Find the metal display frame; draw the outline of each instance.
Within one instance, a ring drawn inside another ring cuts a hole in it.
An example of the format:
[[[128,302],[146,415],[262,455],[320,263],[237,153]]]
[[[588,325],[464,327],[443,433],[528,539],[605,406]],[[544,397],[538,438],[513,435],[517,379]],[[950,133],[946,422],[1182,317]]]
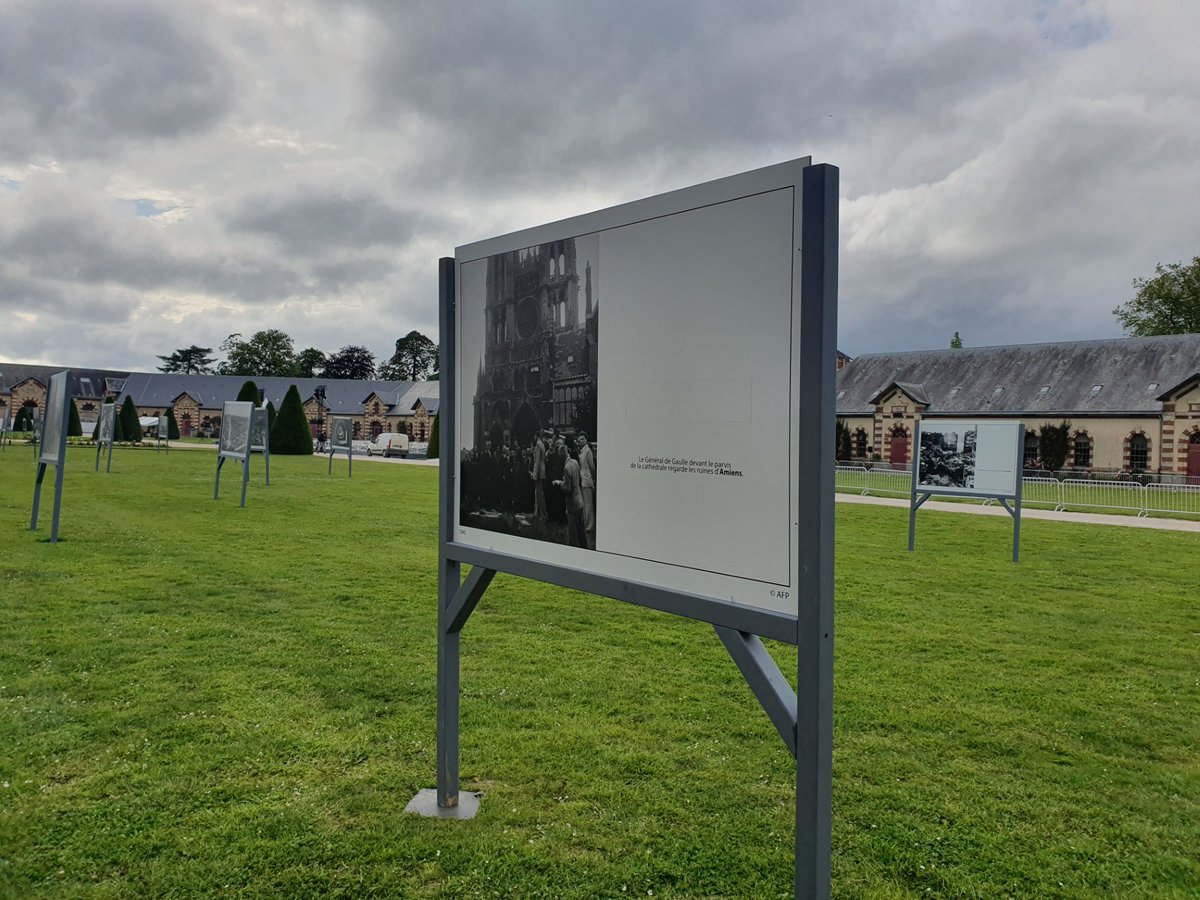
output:
[[[330,419],[329,443],[328,455],[329,459],[328,474],[332,475],[332,465],[334,457],[337,451],[344,450],[346,454],[348,463],[348,477],[352,477],[353,439],[352,417],[335,416]],[[337,430],[338,422],[344,422],[346,426],[346,432],[349,437],[345,445],[337,445],[333,437]]]
[[[11,409],[8,405],[4,405],[0,410],[0,452],[5,449],[9,441],[10,428],[9,423]]]
[[[270,486],[270,416],[267,408],[264,404],[255,407],[255,417],[252,421],[251,428],[251,436],[250,453],[262,453],[265,464],[265,485]],[[255,429],[261,424],[263,440],[261,444],[254,443]]]
[[[830,892],[831,809],[833,709],[833,597],[836,334],[839,170],[833,165],[811,165],[806,158],[612,209],[620,212],[631,206],[658,216],[672,214],[672,204],[691,203],[674,212],[781,187],[793,188],[793,235],[801,239],[792,259],[792,310],[798,318],[800,396],[791,400],[798,405],[798,468],[794,474],[798,503],[798,611],[794,615],[608,576],[455,542],[457,383],[458,376],[456,258],[440,259],[441,405],[442,437],[452,456],[440,467],[437,732],[437,788],[416,795],[409,810],[444,818],[470,818],[479,798],[459,786],[460,633],[497,572],[504,572],[700,620],[711,624],[794,758],[796,769],[795,897],[827,897]],[[764,637],[797,646],[797,691],[793,689],[761,641]],[[473,566],[464,582],[462,564]]]
[[[69,369],[51,376],[46,403],[47,417],[56,416],[60,427],[52,442],[56,445],[48,453],[44,445],[40,445],[33,501],[30,530],[37,531],[41,490],[47,468],[53,466],[55,470],[55,489],[50,542],[57,543],[58,537],[65,461],[70,415],[70,404],[67,397],[69,377]]]
[[[1022,470],[1025,427],[1022,423],[1010,421],[966,420],[951,420],[956,424],[990,425],[1003,424],[1016,426],[1015,469],[1014,490],[1010,493],[936,487],[918,484],[920,469],[920,454],[922,423],[918,421],[915,431],[909,518],[908,551],[913,552],[915,548],[916,512],[932,496],[944,496],[994,500],[1008,512],[1013,521],[1012,563],[1019,562],[1022,493],[1023,479]]]
[[[96,454],[95,471],[98,472],[102,448],[107,444],[108,450],[108,457],[106,465],[106,473],[110,473],[114,441],[117,408],[114,402],[106,402],[101,405],[100,415],[97,420],[96,427],[99,432],[96,438]],[[107,434],[104,427],[106,409],[110,414],[108,420]]]
[[[236,412],[249,414],[249,421],[244,448],[222,449],[218,442],[218,456],[214,494],[214,500],[219,499],[219,490],[221,469],[226,459],[234,459],[241,462],[242,470],[241,507],[245,508],[249,475],[249,462],[252,451],[252,440],[257,415],[266,415],[252,401],[224,401],[222,412],[222,429],[224,429],[231,409]]]
[[[169,439],[169,418],[165,415],[160,415],[156,424],[155,437],[155,450],[164,449],[169,453],[170,448]]]

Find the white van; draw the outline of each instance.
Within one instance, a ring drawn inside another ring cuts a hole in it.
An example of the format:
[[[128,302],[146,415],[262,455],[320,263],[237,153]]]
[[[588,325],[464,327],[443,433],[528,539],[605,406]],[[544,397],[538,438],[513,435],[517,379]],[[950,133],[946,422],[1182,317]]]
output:
[[[380,455],[386,457],[396,456],[406,458],[408,454],[409,440],[407,434],[393,433],[380,433],[369,445],[367,451],[368,455]]]

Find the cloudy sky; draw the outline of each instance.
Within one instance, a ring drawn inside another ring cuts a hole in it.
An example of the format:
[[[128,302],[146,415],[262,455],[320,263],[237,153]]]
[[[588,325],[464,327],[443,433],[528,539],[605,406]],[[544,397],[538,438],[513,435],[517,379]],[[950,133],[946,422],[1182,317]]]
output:
[[[457,245],[804,155],[841,168],[840,347],[850,353],[945,347],[956,330],[968,346],[1117,336],[1112,308],[1130,297],[1132,278],[1200,253],[1200,4],[1194,0],[849,0],[837,3],[790,0],[576,2],[572,0],[260,0],[0,0],[0,360],[150,370],[160,355],[194,343],[217,348],[229,333],[280,327],[303,349],[361,344],[380,357],[412,328],[437,338],[437,260]]]

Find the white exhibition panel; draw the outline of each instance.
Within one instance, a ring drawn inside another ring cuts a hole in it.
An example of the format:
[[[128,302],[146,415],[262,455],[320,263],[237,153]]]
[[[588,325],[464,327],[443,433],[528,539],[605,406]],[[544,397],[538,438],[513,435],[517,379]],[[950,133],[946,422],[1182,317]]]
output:
[[[915,455],[916,473],[914,481],[917,491],[968,496],[1013,497],[1017,495],[1021,473],[1023,429],[1021,423],[1011,421],[965,420],[927,420],[920,423],[920,444]],[[974,434],[974,451],[961,478],[939,478],[930,470],[929,461],[921,452],[928,440],[936,440],[943,444],[952,445],[956,442],[960,452]]]
[[[220,456],[246,460],[249,456],[252,422],[255,412],[255,405],[249,401],[226,401],[223,406],[220,437],[218,451]]]
[[[39,452],[39,462],[58,466],[64,421],[67,414],[68,372],[61,372],[51,376],[46,405],[46,413],[44,417]]]
[[[735,604],[797,615],[799,512],[794,481],[798,469],[799,353],[799,230],[804,159],[457,249],[457,475],[461,477],[463,452],[477,445],[474,410],[477,379],[484,370],[489,258],[572,238],[581,271],[586,257],[598,298],[595,550],[464,525],[462,495],[456,496],[454,542]]]

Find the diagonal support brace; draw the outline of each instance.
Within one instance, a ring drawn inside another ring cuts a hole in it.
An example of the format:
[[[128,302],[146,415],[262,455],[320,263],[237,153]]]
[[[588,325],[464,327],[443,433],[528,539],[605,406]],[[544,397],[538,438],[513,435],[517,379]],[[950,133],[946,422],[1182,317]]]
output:
[[[715,631],[788,748],[794,758],[797,754],[797,696],[758,636],[722,626],[714,626]]]
[[[445,623],[445,630],[447,634],[460,632],[494,577],[497,571],[480,566],[475,566],[462,584],[450,599],[446,612]]]

